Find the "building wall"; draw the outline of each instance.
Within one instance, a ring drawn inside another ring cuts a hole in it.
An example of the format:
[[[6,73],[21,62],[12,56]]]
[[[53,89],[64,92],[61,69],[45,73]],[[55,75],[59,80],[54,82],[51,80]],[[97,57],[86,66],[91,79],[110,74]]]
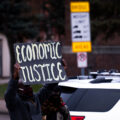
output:
[[[92,41],[92,48],[93,48],[91,53],[88,53],[88,66],[85,70],[86,75],[90,70],[93,71],[99,70],[102,69],[110,70],[111,69],[118,69],[120,72],[120,62],[119,64],[120,56],[120,37],[116,32],[114,36],[109,38],[109,39],[105,41],[104,36],[104,34],[97,37],[95,41]],[[72,53],[71,47],[72,41],[71,42],[71,37],[70,14],[70,9],[69,4],[70,6],[70,2],[71,1],[67,0],[65,2],[65,21],[65,38],[66,39],[62,40],[62,44],[64,49],[63,50],[63,56],[65,59],[67,63],[68,67],[66,70],[67,75],[70,76],[80,75],[81,73],[81,69],[77,67],[77,57],[76,53]],[[42,4],[43,0],[39,3],[39,6],[36,1],[33,0],[32,6],[33,4],[34,11],[40,12],[40,5]],[[103,47],[98,47],[101,46]],[[105,48],[107,49],[104,49]]]
[[[10,55],[8,46],[7,39],[4,35],[0,34],[0,40],[2,44],[2,66],[0,66],[2,69],[2,76],[0,77],[9,77],[10,75]]]
[[[85,72],[87,75],[89,71],[94,71],[101,70],[105,69],[109,71],[111,69],[118,69],[120,71],[120,39],[120,35],[116,33],[110,33],[114,35],[111,36],[107,39],[105,39],[105,37],[104,33],[99,35],[98,35],[96,39],[93,42],[91,39],[92,43],[92,52],[90,53],[88,53],[88,66],[89,67],[85,68]],[[69,49],[64,50],[63,55],[65,58],[68,64],[68,68],[66,70],[68,76],[73,76],[80,75],[81,73],[81,69],[77,67],[77,57],[76,53],[72,53],[71,46],[71,37],[70,16],[70,7],[69,9],[70,1],[68,0],[66,0],[66,23],[65,27],[66,31],[66,40],[65,40],[63,45]]]

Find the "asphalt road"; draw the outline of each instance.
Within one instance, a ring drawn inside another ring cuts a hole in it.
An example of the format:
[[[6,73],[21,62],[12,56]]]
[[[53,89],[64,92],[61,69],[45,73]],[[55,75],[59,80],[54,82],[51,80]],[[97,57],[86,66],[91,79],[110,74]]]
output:
[[[7,114],[0,114],[0,120],[10,120],[9,115]]]

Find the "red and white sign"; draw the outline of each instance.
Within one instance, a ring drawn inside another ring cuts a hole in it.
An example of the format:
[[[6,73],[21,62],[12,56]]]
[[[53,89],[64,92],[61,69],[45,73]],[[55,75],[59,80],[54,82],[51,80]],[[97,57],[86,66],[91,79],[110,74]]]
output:
[[[87,67],[87,53],[85,52],[81,52],[77,53],[77,63],[79,68],[83,68]]]

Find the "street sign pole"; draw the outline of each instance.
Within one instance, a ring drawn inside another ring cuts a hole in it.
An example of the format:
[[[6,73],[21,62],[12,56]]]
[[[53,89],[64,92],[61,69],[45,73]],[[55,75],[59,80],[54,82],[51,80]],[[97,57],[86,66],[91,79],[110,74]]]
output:
[[[82,52],[90,52],[92,51],[91,42],[90,25],[90,15],[89,17],[90,6],[88,1],[80,1],[76,2],[72,1],[70,4],[71,18],[71,30],[72,46],[72,51],[76,53],[77,53]],[[87,57],[85,58],[86,55],[84,55],[88,53],[83,54],[85,53],[79,53],[79,59],[77,54],[77,57],[78,67],[82,68],[81,69],[81,74],[84,75],[85,73],[85,67],[87,67]],[[81,61],[82,59],[83,56],[85,59],[85,61]]]
[[[85,68],[81,68],[81,75],[85,75]]]

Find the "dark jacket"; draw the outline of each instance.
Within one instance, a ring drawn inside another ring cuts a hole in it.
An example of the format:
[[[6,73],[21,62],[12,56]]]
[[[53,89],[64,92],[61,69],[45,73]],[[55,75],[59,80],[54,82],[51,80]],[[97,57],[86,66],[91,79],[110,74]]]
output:
[[[47,117],[45,118],[43,119],[45,120],[71,120],[69,110],[67,106],[64,102],[60,96],[60,94],[57,94],[59,92],[56,92],[56,95],[54,90],[54,93],[49,96],[49,98],[44,101],[44,104],[43,102],[41,109],[42,107],[42,112],[43,116]]]
[[[62,109],[56,112],[51,112],[50,114],[46,115],[46,120],[71,120],[70,114],[68,109],[66,105],[60,108]]]
[[[33,104],[33,103],[29,101],[25,101],[21,99],[17,93],[17,89],[18,81],[16,80],[11,79],[9,82],[7,90],[5,94],[5,97],[6,105],[8,109],[11,120],[42,120],[41,109],[41,103],[43,103],[43,101],[47,98],[48,94],[46,88],[39,89],[41,90],[38,93],[34,94],[34,103],[36,104]]]

